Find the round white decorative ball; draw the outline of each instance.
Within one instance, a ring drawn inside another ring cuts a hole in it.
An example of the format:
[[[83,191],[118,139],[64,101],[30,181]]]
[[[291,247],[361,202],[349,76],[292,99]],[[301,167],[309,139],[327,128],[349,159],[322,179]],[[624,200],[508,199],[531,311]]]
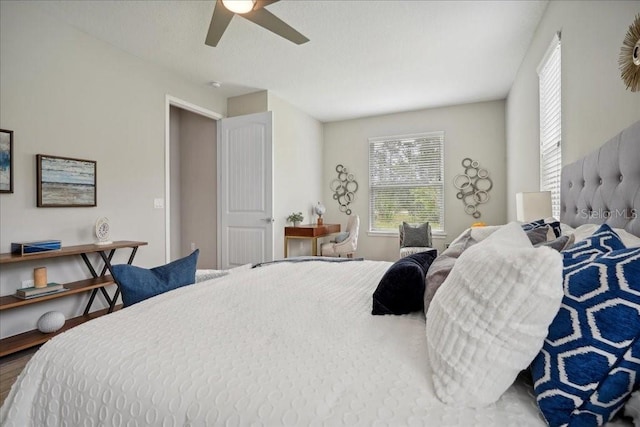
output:
[[[64,324],[66,319],[63,313],[56,311],[51,311],[44,314],[38,319],[37,326],[38,330],[43,333],[50,333],[58,331]]]

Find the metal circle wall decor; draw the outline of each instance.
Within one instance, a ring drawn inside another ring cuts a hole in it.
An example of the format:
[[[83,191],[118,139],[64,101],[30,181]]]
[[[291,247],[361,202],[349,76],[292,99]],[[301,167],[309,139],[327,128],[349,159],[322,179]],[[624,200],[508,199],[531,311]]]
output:
[[[356,200],[356,193],[359,187],[354,175],[354,174],[348,172],[347,168],[340,164],[338,164],[335,169],[337,173],[337,178],[331,181],[330,188],[333,193],[333,199],[336,200],[339,205],[339,211],[351,216],[352,211],[349,207],[349,205]]]
[[[481,217],[481,213],[478,209],[478,206],[488,202],[490,198],[489,193],[493,186],[488,170],[481,168],[479,162],[466,157],[461,163],[464,169],[464,173],[456,175],[453,181],[455,188],[459,190],[455,196],[463,202],[465,213],[477,219]]]

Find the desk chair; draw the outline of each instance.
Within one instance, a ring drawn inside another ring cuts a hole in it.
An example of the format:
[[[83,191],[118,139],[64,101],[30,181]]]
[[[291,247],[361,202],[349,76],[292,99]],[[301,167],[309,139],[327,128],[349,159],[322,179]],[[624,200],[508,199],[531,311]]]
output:
[[[360,220],[358,215],[350,215],[347,223],[346,230],[348,234],[346,238],[340,242],[336,241],[322,244],[321,249],[321,256],[337,256],[339,257],[343,255],[347,256],[348,258],[352,258],[357,248],[357,244]]]

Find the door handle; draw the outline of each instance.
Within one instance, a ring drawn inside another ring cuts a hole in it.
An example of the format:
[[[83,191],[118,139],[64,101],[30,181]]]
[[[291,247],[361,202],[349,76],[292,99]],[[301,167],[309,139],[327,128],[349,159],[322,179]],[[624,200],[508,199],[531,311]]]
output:
[[[264,218],[263,220],[268,223],[272,223],[276,220],[273,218]]]

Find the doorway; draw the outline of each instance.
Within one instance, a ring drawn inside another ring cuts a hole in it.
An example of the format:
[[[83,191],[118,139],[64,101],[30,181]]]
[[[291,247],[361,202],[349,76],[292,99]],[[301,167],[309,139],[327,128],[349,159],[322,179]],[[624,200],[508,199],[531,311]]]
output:
[[[193,252],[196,248],[200,250],[197,269],[210,269],[217,268],[217,136],[218,121],[222,116],[216,113],[167,95],[166,104],[165,155],[165,232],[166,240],[165,257],[167,262],[181,258]]]

